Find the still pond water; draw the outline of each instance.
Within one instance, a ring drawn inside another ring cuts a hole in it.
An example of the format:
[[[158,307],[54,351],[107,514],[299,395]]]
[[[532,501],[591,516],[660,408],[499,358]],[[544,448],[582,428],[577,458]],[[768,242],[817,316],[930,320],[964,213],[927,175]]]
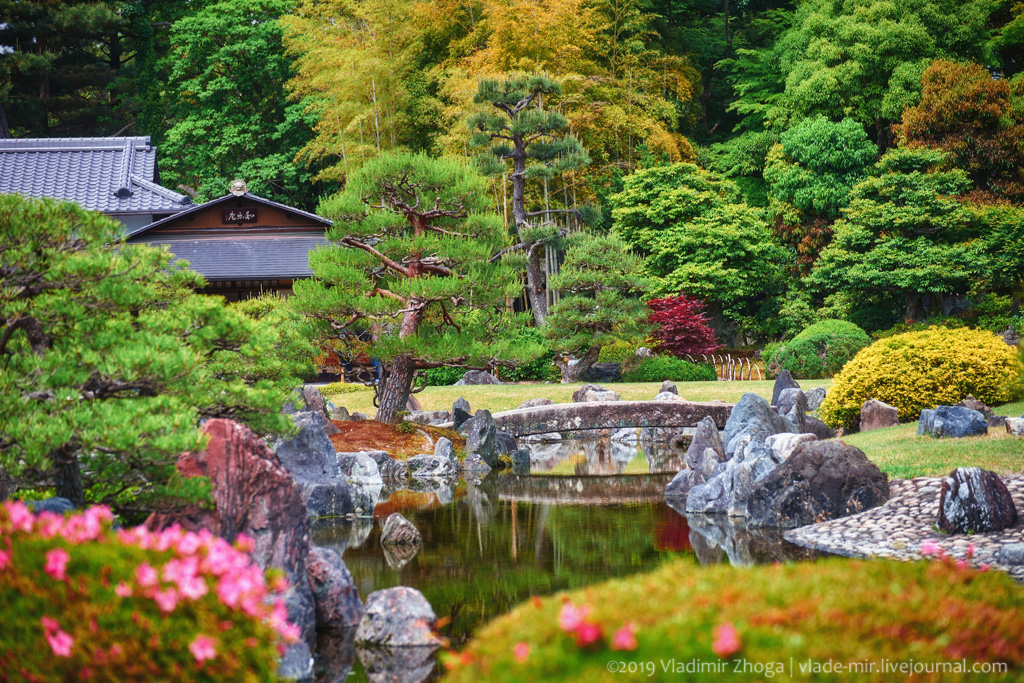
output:
[[[427,484],[416,482],[409,488],[382,491],[372,519],[320,520],[313,525],[313,543],[339,551],[364,598],[376,590],[405,585],[422,591],[438,616],[451,619],[439,632],[460,650],[478,628],[533,596],[580,588],[614,578],[652,570],[669,559],[688,558],[694,567],[725,562],[740,565],[812,558],[815,554],[782,541],[779,531],[749,530],[720,518],[686,515],[666,504],[663,494],[665,486],[682,466],[683,446],[614,443],[606,438],[532,445],[532,476],[491,473],[482,480]],[[354,631],[342,637],[322,638],[318,646],[318,681],[380,681],[379,675],[368,675],[351,641]],[[422,533],[423,545],[415,552],[386,550],[379,544],[383,521],[394,512],[402,512]],[[432,681],[441,677],[441,667],[426,661],[421,668],[395,661],[387,680]],[[365,668],[380,668],[380,661]]]

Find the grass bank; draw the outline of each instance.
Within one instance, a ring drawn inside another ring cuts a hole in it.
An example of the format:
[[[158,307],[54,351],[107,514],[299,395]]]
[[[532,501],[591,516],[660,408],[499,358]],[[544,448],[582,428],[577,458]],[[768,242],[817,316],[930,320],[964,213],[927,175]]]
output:
[[[1007,673],[959,674],[951,668],[939,673],[914,676],[912,680],[1019,680],[1024,662],[1024,632],[1019,628],[1018,613],[1024,605],[1024,589],[1000,572],[980,573],[944,562],[853,561],[839,558],[810,563],[737,568],[726,565],[699,568],[687,560],[670,563],[652,573],[599,584],[579,591],[526,602],[482,628],[461,654],[448,658],[454,667],[445,680],[457,682],[602,681],[613,682],[649,680],[695,681],[700,680],[905,680],[908,676],[882,672],[883,662],[961,663],[998,662],[1007,664]],[[563,601],[590,609],[588,620],[601,628],[602,637],[585,648],[559,625]],[[814,674],[810,667],[831,663],[876,665],[873,673]],[[613,650],[615,632],[628,623],[634,624],[635,649]],[[705,666],[703,671],[685,671],[689,663]],[[715,630],[734,628],[735,639]],[[840,586],[856,586],[857,590],[841,590]]]

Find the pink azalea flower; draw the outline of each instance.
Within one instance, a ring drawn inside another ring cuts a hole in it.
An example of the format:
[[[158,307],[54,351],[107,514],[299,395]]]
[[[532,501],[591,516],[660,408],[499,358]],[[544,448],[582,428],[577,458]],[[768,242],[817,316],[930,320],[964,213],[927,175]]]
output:
[[[727,623],[718,626],[713,630],[714,640],[712,645],[712,649],[720,658],[727,658],[739,651],[741,646],[738,632],[732,623]]]
[[[975,544],[969,544],[966,555],[968,559],[972,558],[974,556],[976,549],[974,545]]]
[[[238,550],[248,553],[252,552],[255,546],[254,540],[244,533],[240,533],[236,537],[234,545]]]
[[[59,629],[55,631],[46,633],[46,638],[54,654],[61,657],[69,657],[71,653],[71,649],[74,643],[73,637]]]
[[[578,647],[584,647],[596,642],[601,639],[603,633],[600,625],[590,622],[585,622],[575,629],[574,633]]]
[[[179,598],[177,591],[173,588],[168,588],[164,590],[156,592],[152,597],[163,613],[170,613],[176,608]]]
[[[156,569],[151,566],[148,562],[144,562],[136,568],[136,578],[139,584],[144,587],[154,586],[158,580],[158,575]]]
[[[590,610],[589,606],[585,606],[578,608],[570,602],[565,602],[559,616],[559,625],[562,630],[568,632],[572,632],[579,628],[583,623]]]
[[[66,580],[66,566],[70,558],[69,554],[62,548],[54,548],[47,552],[45,556],[46,560],[44,571],[54,579],[62,581]]]
[[[0,570],[4,570],[11,562],[12,558],[12,550],[6,551],[0,551]]]
[[[990,567],[988,563],[982,563],[978,568],[979,572],[983,573],[988,571]]]
[[[638,645],[635,635],[635,628],[633,622],[628,622],[613,634],[611,645],[611,650],[626,650],[631,651],[636,649]]]
[[[14,531],[28,532],[32,530],[35,518],[30,510],[24,503],[18,502],[12,502],[6,504],[7,509],[10,519]]]
[[[522,641],[515,644],[513,651],[515,660],[520,663],[524,662],[528,659],[530,650],[528,643]]]
[[[116,595],[123,598],[130,597],[132,594],[132,588],[124,581],[120,581],[114,590]]]
[[[933,541],[925,541],[922,542],[920,551],[922,555],[926,556],[935,555],[940,555],[942,552],[942,547]]]
[[[208,636],[200,634],[189,644],[188,648],[195,658],[198,664],[202,665],[205,661],[216,657],[216,640]]]
[[[192,576],[192,577],[183,578],[178,581],[178,589],[185,598],[192,600],[197,600],[203,596],[208,592],[208,587],[206,581],[201,577]]]
[[[52,618],[47,616],[43,616],[40,621],[46,633],[53,632],[59,629],[59,624],[58,620]]]

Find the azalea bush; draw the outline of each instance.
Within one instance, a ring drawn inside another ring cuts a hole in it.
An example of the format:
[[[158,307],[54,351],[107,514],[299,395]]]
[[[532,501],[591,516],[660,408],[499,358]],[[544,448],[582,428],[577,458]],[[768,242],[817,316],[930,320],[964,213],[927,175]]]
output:
[[[678,560],[651,572],[545,598],[536,597],[479,629],[464,651],[444,653],[448,682],[527,683],[533,681],[687,681],[816,680],[821,678],[799,668],[810,663],[906,661],[1006,665],[1008,670],[984,676],[984,680],[1017,680],[1024,661],[1024,633],[1018,625],[1023,592],[1009,576],[977,565],[970,548],[952,547],[953,557],[933,542],[921,545],[920,556],[937,558],[929,563],[831,558],[812,563],[778,564],[753,567],[695,566],[692,560]],[[969,671],[944,673],[940,680],[981,680]],[[702,671],[684,668],[695,662],[704,664]],[[841,590],[842,586],[857,586],[857,591]]]
[[[0,643],[0,680],[53,681],[84,680],[107,681],[245,681],[274,680],[279,653],[300,635],[297,627],[287,622],[287,611],[281,595],[288,585],[280,576],[270,582],[246,552],[252,542],[242,536],[232,545],[204,530],[198,534],[173,527],[158,533],[142,527],[112,531],[113,515],[107,507],[94,507],[68,518],[47,512],[35,517],[22,502],[9,502],[0,506]]]

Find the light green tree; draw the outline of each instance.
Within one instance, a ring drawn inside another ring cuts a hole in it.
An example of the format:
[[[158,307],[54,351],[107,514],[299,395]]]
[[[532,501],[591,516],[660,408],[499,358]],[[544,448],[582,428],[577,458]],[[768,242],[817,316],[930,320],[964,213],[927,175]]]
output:
[[[311,356],[278,357],[275,352],[283,331],[225,307],[220,299],[193,294],[192,288],[202,281],[199,275],[171,265],[169,252],[122,242],[120,224],[72,205],[0,195],[0,464],[25,485],[54,485],[57,493],[75,503],[104,502],[125,509],[143,509],[175,491],[172,480],[177,454],[200,446],[198,420],[221,416],[242,421],[260,433],[284,433],[291,427],[280,408],[311,365]]]
[[[313,251],[309,261],[315,277],[295,283],[295,305],[308,316],[325,322],[333,336],[375,336],[370,353],[390,366],[378,398],[377,421],[394,423],[405,408],[416,370],[446,366],[481,366],[493,359],[527,360],[541,351],[536,344],[518,345],[502,335],[502,324],[508,321],[499,314],[518,289],[515,268],[504,260],[492,257],[507,243],[500,220],[492,211],[486,179],[460,158],[433,158],[420,154],[386,152],[351,175],[343,192],[323,201],[318,212],[336,220],[327,235],[336,244]]]

